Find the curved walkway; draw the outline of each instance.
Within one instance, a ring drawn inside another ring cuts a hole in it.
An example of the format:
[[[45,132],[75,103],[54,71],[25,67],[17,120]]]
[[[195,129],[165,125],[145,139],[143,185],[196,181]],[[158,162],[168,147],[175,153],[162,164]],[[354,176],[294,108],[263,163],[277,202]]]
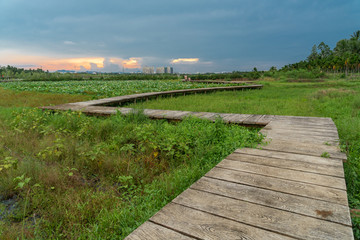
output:
[[[338,144],[339,139],[336,127],[330,118],[299,117],[289,116],[209,113],[145,109],[144,113],[150,117],[178,120],[190,115],[211,120],[221,116],[225,122],[247,125],[263,126],[261,132],[266,135],[266,145],[259,145],[257,149],[244,148],[236,150],[200,179],[133,232],[125,239],[291,239],[353,239],[343,168],[343,163],[346,159],[346,155],[340,152]],[[61,105],[46,108],[56,110],[73,110],[82,111],[88,114],[105,115],[114,114],[118,111],[125,114],[131,112],[131,108],[122,108],[98,106],[104,99],[87,102]]]

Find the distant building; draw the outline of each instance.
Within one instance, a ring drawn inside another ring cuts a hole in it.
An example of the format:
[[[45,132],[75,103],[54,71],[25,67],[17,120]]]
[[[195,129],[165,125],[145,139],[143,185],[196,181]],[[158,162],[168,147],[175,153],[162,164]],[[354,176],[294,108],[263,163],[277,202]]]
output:
[[[145,74],[154,74],[154,67],[143,67],[142,72]]]
[[[156,67],[156,74],[173,74],[173,68],[168,66],[169,67]],[[142,72],[145,74],[154,74],[154,67],[143,67]]]
[[[166,70],[166,67],[157,67],[156,69],[156,73],[159,74],[164,74]]]
[[[165,70],[164,68],[165,72],[163,73],[172,74],[173,74],[173,68],[171,67],[165,67]]]

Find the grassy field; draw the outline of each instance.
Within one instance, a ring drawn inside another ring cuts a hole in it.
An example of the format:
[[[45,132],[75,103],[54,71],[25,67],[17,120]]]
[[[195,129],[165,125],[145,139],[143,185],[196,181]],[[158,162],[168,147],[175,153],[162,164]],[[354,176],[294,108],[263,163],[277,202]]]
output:
[[[226,125],[219,121],[214,124],[204,120],[190,118],[179,123],[149,120],[139,112],[126,117],[119,115],[108,118],[98,118],[70,112],[58,113],[42,112],[32,106],[56,104],[87,99],[92,96],[53,94],[7,90],[0,88],[0,239],[120,239],[124,237],[189,186],[235,149],[241,147],[251,147],[257,145],[261,140],[257,129],[248,129],[243,127]]]
[[[0,238],[9,239],[25,235],[29,238],[95,238],[106,239],[124,237],[136,227],[207,171],[236,147],[253,146],[260,140],[255,131],[238,127],[225,125],[219,122],[213,124],[195,119],[189,119],[176,125],[161,121],[151,121],[139,113],[128,117],[116,116],[107,119],[88,117],[72,113],[54,114],[44,113],[24,106],[50,105],[97,97],[98,93],[83,93],[76,95],[19,92],[20,88],[11,87],[17,91],[0,89],[0,168],[4,168],[0,172],[0,192],[4,192],[1,208],[9,212],[9,206],[16,206],[11,214],[2,214],[0,224]],[[260,90],[225,92],[192,95],[154,100],[130,106],[141,110],[145,108],[233,113],[331,117],[337,126],[341,140],[340,147],[348,154],[348,161],[344,164],[350,208],[360,209],[360,77],[340,78],[331,76],[324,79],[289,79],[282,77],[276,80],[270,77],[262,80],[264,88]],[[352,217],[356,239],[360,239],[360,218]],[[60,88],[54,92],[63,93]],[[48,204],[50,200],[57,204]],[[71,94],[80,93],[74,90]],[[101,203],[102,209],[97,208]]]
[[[175,80],[152,80],[136,81],[132,80],[128,81],[108,80],[89,80],[85,81],[40,81],[34,82],[28,81],[6,82],[0,83],[1,88],[22,91],[31,91],[47,93],[70,94],[77,94],[91,96],[94,98],[102,98],[149,92],[176,90],[197,88],[210,87],[217,87],[219,84],[192,83]],[[232,84],[226,84],[230,86]]]

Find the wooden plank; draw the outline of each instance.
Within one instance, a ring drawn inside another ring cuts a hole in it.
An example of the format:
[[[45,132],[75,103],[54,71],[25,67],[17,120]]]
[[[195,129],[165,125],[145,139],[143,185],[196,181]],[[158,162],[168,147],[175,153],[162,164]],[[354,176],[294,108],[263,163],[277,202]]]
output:
[[[292,129],[276,128],[270,129],[264,128],[263,127],[262,132],[267,133],[273,133],[277,134],[292,135],[290,136],[297,135],[302,135],[306,136],[307,135],[323,137],[332,137],[336,139],[338,139],[338,135],[337,131],[317,131],[314,129]]]
[[[337,189],[314,185],[310,184],[291,181],[281,179],[272,177],[264,176],[237,171],[221,168],[215,167],[204,176],[209,177],[252,186],[266,189],[310,198],[339,204],[347,206],[347,198],[346,191],[341,190]]]
[[[326,144],[331,143],[338,143],[339,141],[339,139],[338,138],[330,137],[325,137],[313,135],[312,137],[310,134],[305,135],[304,133],[303,135],[297,134],[290,135],[284,134],[279,134],[275,132],[266,133],[264,134],[264,131],[261,131],[262,135],[263,134],[269,139],[284,140],[288,140],[300,142],[305,142],[303,143],[309,142],[313,142],[326,145]]]
[[[174,231],[170,229],[166,228],[154,223],[147,221],[139,227],[128,236],[124,239],[127,240],[167,240],[171,239],[188,240],[195,239],[190,237],[189,237]]]
[[[275,115],[275,120],[278,122],[283,122],[302,123],[320,123],[333,124],[333,122],[331,118],[321,117],[315,117],[297,116],[287,116]]]
[[[312,122],[307,122],[287,121],[282,121],[274,120],[269,123],[270,126],[268,127],[279,128],[303,128],[305,129],[310,128],[327,129],[331,130],[336,129],[336,125],[333,123]]]
[[[266,166],[270,166],[302,171],[331,176],[343,178],[344,176],[343,170],[342,166],[336,166],[329,164],[319,164],[315,162],[304,161],[267,157],[234,152],[230,155],[225,158],[235,161],[239,161],[252,163],[259,164]],[[266,150],[261,150],[255,149],[262,152]]]
[[[322,186],[344,190],[346,191],[346,187],[345,180],[341,178],[310,173],[294,170],[280,168],[276,167],[268,166],[239,161],[234,161],[225,159],[216,166],[223,168],[251,173],[283,179],[312,184]]]
[[[118,111],[122,114],[127,114],[131,113],[133,109],[131,108],[118,108]]]
[[[144,109],[144,113],[145,115],[150,116],[159,111],[160,110],[150,109]]]
[[[209,119],[210,121],[211,117],[212,117],[217,114],[215,113],[204,112],[200,112],[193,115],[193,116],[204,119]]]
[[[274,151],[261,149],[248,148],[244,148],[240,149],[237,149],[236,148],[235,153],[240,153],[252,155],[259,156],[288,160],[297,161],[301,161],[307,163],[311,163],[323,165],[326,167],[329,165],[330,166],[334,166],[343,169],[343,162],[337,159],[325,158],[321,157],[302,154],[290,153]]]
[[[151,218],[151,221],[190,235],[200,239],[235,239],[250,239],[285,240],[294,239],[280,234],[275,233],[241,223],[204,212],[186,207],[178,204],[171,203],[167,205],[160,211]]]
[[[273,120],[274,120],[275,115],[262,115],[262,117],[261,118],[257,120],[256,124],[263,125],[267,125]]]
[[[226,123],[227,122],[235,122],[240,123],[245,119],[251,115],[247,114],[226,114],[224,117],[224,114],[220,114],[220,115]]]
[[[252,115],[244,114],[234,114],[234,116],[231,120],[230,122],[233,123],[240,124],[244,124],[244,121],[250,116]]]
[[[191,189],[188,189],[176,198],[173,202],[186,206],[227,218],[278,233],[302,239],[334,239],[338,240],[353,239],[353,235],[351,227],[302,215],[292,213],[243,201],[233,199],[209,193]]]
[[[211,178],[203,177],[191,186],[192,189],[199,190],[216,194],[245,201],[275,208],[316,218],[330,221],[346,225],[351,226],[351,221],[348,207],[341,205],[307,198],[273,191],[250,186],[220,180]]]
[[[154,118],[158,118],[162,119],[166,117],[165,116],[167,110],[152,110],[154,111],[150,113],[152,114],[147,114],[149,117]]]
[[[215,113],[208,112],[201,117],[201,118],[208,119],[209,120],[213,120],[217,118],[215,117],[219,114]]]
[[[257,123],[260,119],[261,117],[262,119],[263,115],[256,115],[254,114],[243,120],[243,124],[250,125],[256,125]]]
[[[86,114],[103,115],[115,115],[117,113],[117,109],[108,108],[102,107],[87,107],[81,111]]]
[[[316,137],[320,139],[323,138],[327,138],[337,140],[339,140],[338,135],[334,133],[323,132],[305,131],[288,130],[278,129],[266,130],[268,129],[262,129],[261,131],[262,133],[267,135],[282,136],[294,137],[303,138],[301,137],[307,138],[312,137]]]
[[[330,146],[328,146],[324,144],[315,144],[310,142],[288,141],[284,140],[272,139],[272,140],[269,145],[261,146],[262,149],[278,151],[293,153],[299,153],[301,154],[306,153],[307,155],[318,156],[320,157],[323,153],[329,153],[332,158],[344,159],[345,160],[347,159],[346,154],[340,152],[338,147]]]
[[[309,135],[308,137],[304,136],[297,136],[281,135],[269,134],[268,136],[267,134],[264,140],[265,141],[280,140],[285,141],[303,143],[311,143],[317,145],[337,146],[338,146],[339,140],[337,140],[329,138],[318,137],[314,136],[312,139]]]
[[[332,126],[332,127],[323,128],[316,126],[313,127],[309,126],[289,125],[285,125],[276,123],[276,121],[272,121],[263,128],[263,129],[268,130],[277,130],[277,129],[293,131],[303,131],[307,132],[326,133],[331,133],[337,135],[338,135],[337,129]]]
[[[298,118],[298,119],[291,116],[288,116],[287,119],[280,120],[279,121],[275,115],[275,120],[274,118],[273,122],[276,122],[276,124],[279,124],[287,126],[294,126],[309,127],[313,127],[317,126],[322,127],[333,127],[335,126],[334,122],[330,119],[323,120],[319,119],[303,118]]]
[[[173,113],[171,117],[173,119],[181,120],[182,119],[191,113],[192,112],[186,111],[173,111]]]
[[[322,145],[338,147],[339,145],[339,140],[326,139],[322,138],[318,138],[316,137],[312,138],[308,137],[309,138],[301,137],[295,137],[283,135],[278,135],[276,136],[272,135],[270,136],[266,136],[263,141],[266,142],[272,142],[272,140],[294,142],[305,144],[313,144],[314,146],[318,145]],[[339,151],[337,151],[337,154],[341,152]],[[302,152],[298,152],[296,153],[300,153]]]

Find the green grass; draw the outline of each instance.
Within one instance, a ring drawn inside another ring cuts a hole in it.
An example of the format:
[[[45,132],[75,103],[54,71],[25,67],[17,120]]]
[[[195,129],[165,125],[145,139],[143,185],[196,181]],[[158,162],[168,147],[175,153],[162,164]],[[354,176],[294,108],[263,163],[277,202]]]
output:
[[[0,239],[24,238],[29,239],[119,239],[123,238],[208,171],[221,160],[238,147],[253,147],[262,140],[255,129],[251,129],[223,124],[220,120],[214,123],[193,118],[177,123],[150,120],[140,113],[135,113],[129,116],[118,115],[107,118],[88,117],[75,112],[53,113],[32,108],[16,107],[0,107],[0,206],[2,210],[0,222]],[[51,94],[35,94],[33,99],[29,94],[27,104],[32,105],[42,97],[47,100]],[[5,204],[5,199],[15,202],[10,206]],[[13,206],[12,211],[6,211]]]

